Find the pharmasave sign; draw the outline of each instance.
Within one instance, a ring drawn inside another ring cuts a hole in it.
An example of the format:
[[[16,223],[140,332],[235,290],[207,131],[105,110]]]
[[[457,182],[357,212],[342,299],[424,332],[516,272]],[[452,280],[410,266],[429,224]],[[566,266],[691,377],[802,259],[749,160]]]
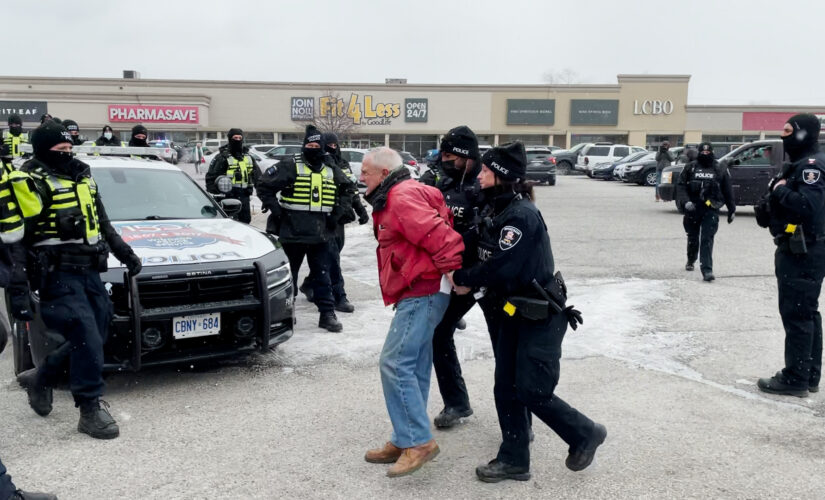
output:
[[[291,111],[291,119],[295,121],[310,120],[314,117],[344,117],[352,120],[354,124],[364,126],[386,126],[390,125],[404,114],[404,122],[426,122],[428,118],[428,98],[407,98],[402,102],[396,99],[388,100],[377,97],[371,94],[362,94],[352,93],[347,97],[336,95],[327,95],[319,97],[316,104],[315,98],[305,97],[291,97],[290,107]]]
[[[555,99],[507,99],[507,125],[554,125],[555,111]]]
[[[132,122],[155,123],[178,123],[195,124],[199,123],[199,111],[197,106],[155,105],[108,105],[108,120],[111,122]]]
[[[47,113],[47,102],[43,101],[8,101],[4,100],[0,102],[0,120],[4,125],[7,121],[9,116],[15,114],[19,115],[23,122],[39,122],[41,115]]]

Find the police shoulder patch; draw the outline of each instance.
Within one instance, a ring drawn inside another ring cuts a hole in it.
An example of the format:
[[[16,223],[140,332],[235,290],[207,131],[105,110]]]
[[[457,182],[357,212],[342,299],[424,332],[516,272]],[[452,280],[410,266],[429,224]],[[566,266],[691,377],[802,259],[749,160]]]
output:
[[[514,226],[504,226],[501,231],[499,243],[501,250],[508,250],[513,248],[520,240],[522,236],[522,231]]]
[[[817,183],[820,179],[821,173],[819,169],[804,169],[802,173],[802,178],[806,184],[813,184]]]
[[[271,166],[266,170],[266,174],[270,176],[274,176],[275,175],[277,171],[277,167],[275,166]]]

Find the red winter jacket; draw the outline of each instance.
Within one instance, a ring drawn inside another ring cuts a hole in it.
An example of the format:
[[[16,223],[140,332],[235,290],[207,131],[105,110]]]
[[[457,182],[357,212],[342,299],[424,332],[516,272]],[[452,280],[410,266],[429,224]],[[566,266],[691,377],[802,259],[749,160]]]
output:
[[[426,296],[439,292],[442,275],[461,267],[461,257],[464,247],[461,235],[452,229],[452,213],[446,206],[442,193],[437,189],[412,180],[404,180],[389,189],[385,208],[373,212],[373,222],[375,235],[378,242],[377,257],[379,272],[379,280],[385,305],[394,304],[405,298]]]

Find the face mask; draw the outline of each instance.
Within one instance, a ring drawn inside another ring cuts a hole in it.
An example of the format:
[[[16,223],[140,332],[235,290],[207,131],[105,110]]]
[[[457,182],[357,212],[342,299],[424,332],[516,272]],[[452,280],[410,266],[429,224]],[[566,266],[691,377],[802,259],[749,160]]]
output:
[[[229,151],[234,154],[241,153],[243,149],[243,141],[233,140],[235,139],[230,139],[228,143],[229,145]]]
[[[713,161],[714,160],[713,155],[707,154],[699,154],[697,158],[697,162],[701,165],[706,167],[712,165]]]
[[[302,147],[302,153],[307,162],[313,166],[319,166],[324,155],[324,151],[319,148],[310,148]]]
[[[807,152],[810,148],[810,144],[812,141],[808,140],[808,133],[804,128],[799,130],[796,130],[791,134],[782,138],[784,150],[789,156],[794,161]]]
[[[19,136],[22,131],[22,126],[18,125],[10,125],[9,127],[9,131],[12,135],[17,136]]]
[[[71,152],[49,150],[43,153],[38,154],[37,157],[48,166],[59,171],[68,173],[68,164],[73,160],[74,156]]]
[[[335,157],[338,157],[339,153],[339,149],[336,147],[334,148],[328,145],[327,145],[325,149],[327,153]]]
[[[145,139],[140,139],[133,137],[131,142],[133,146],[140,147],[147,147],[148,145]]]
[[[455,176],[463,172],[463,169],[466,165],[466,160],[464,160],[464,164],[460,165],[457,165],[456,160],[443,161],[443,159],[441,163],[443,171],[448,175]]]
[[[113,135],[111,132],[106,132],[103,134],[105,139],[110,140],[112,139]]]

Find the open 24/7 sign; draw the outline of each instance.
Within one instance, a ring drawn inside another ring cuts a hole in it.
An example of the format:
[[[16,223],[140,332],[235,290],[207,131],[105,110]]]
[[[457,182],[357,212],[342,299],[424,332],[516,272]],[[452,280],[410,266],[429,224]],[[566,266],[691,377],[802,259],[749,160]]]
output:
[[[428,114],[428,98],[406,98],[404,110],[405,122],[427,122]]]

